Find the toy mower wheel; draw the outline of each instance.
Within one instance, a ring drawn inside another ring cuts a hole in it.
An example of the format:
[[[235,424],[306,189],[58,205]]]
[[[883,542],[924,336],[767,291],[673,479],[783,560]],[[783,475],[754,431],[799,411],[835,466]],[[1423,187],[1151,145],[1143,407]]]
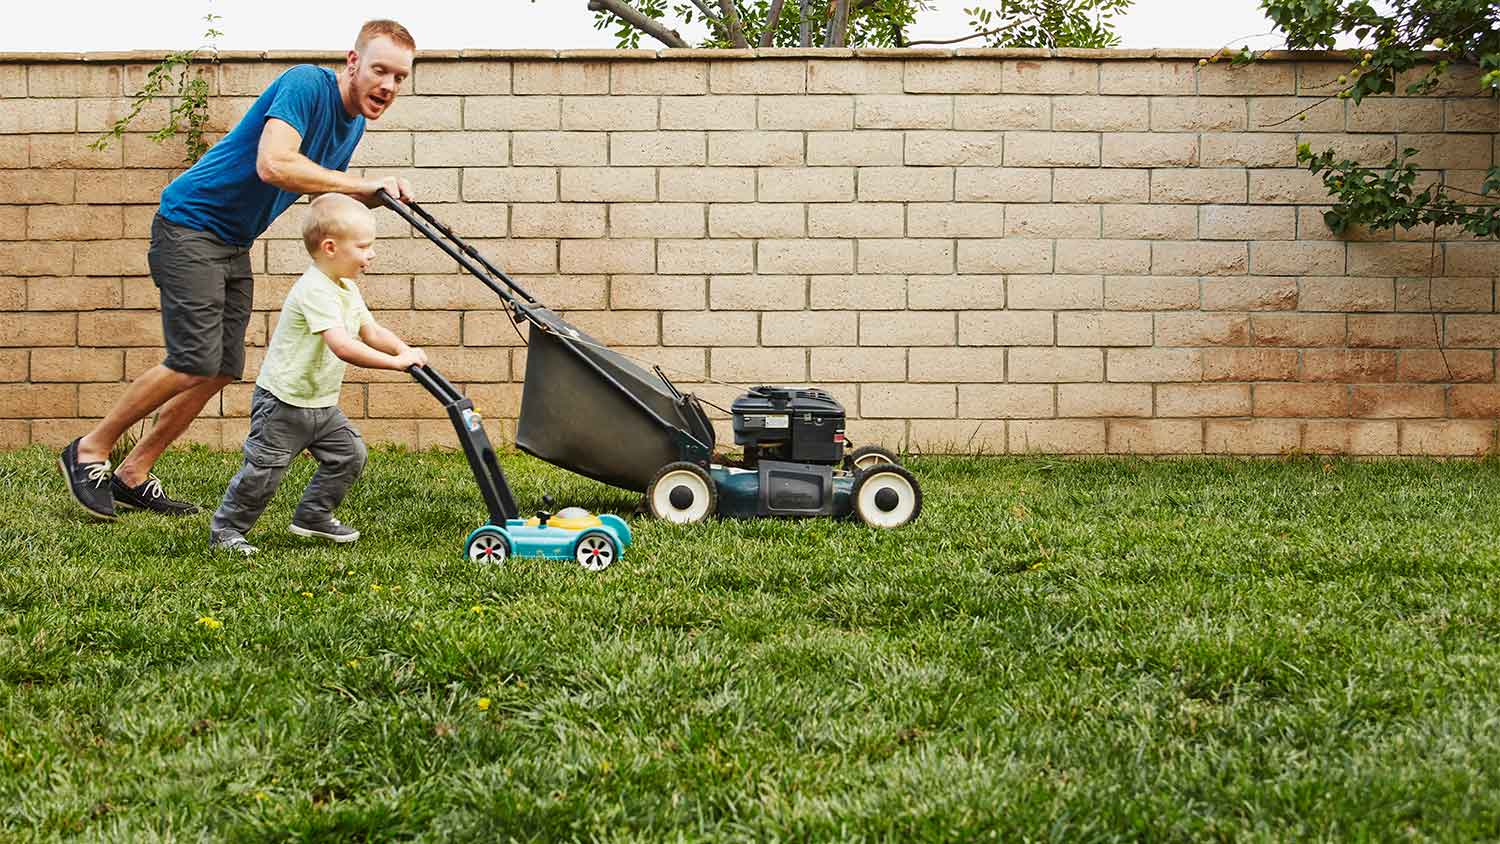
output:
[[[505,532],[496,526],[488,525],[478,529],[471,534],[467,543],[466,554],[470,561],[494,564],[503,564],[511,554],[511,544]]]
[[[859,471],[853,483],[850,493],[853,515],[865,524],[884,529],[899,527],[913,521],[920,514],[922,502],[921,489],[916,479],[906,468],[893,464],[878,464]]]
[[[646,495],[649,508],[653,516],[679,524],[690,524],[704,521],[717,510],[717,486],[706,470],[694,463],[679,461],[667,465],[657,472],[648,487]]]
[[[844,468],[849,471],[857,472],[877,465],[886,464],[900,465],[900,461],[894,453],[878,446],[861,446],[848,453],[844,459]]]
[[[576,541],[574,548],[574,558],[584,568],[592,572],[597,572],[609,567],[619,555],[618,550],[613,540],[604,532],[595,530],[586,532]]]

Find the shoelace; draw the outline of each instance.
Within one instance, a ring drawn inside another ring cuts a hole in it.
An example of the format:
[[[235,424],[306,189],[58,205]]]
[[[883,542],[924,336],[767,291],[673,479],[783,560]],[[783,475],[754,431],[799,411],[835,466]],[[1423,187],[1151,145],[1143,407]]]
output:
[[[88,466],[86,476],[89,481],[92,481],[94,486],[97,487],[111,478],[111,465],[109,461],[104,462]]]
[[[144,485],[146,494],[153,498],[164,498],[165,494],[159,478],[153,474],[148,474],[148,478]]]

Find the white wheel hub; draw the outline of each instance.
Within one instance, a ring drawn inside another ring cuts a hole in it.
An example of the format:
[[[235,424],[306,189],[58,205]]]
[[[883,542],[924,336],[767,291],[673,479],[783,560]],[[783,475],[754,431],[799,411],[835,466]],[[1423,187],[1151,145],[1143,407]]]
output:
[[[651,506],[654,513],[669,521],[680,524],[696,523],[703,520],[709,515],[710,491],[702,476],[689,470],[676,470],[661,476],[651,491]]]
[[[866,477],[861,486],[855,505],[862,519],[869,524],[883,528],[899,527],[912,519],[917,503],[917,493],[910,480],[895,472],[886,471],[873,474]]]

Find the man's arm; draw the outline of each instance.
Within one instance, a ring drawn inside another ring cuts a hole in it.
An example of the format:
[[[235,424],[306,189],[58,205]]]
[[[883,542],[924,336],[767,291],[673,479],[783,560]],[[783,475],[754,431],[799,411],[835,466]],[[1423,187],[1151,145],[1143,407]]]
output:
[[[348,363],[367,368],[403,371],[411,366],[425,362],[425,356],[419,356],[416,351],[408,348],[403,353],[391,354],[373,348],[359,338],[352,336],[343,327],[332,327],[322,332],[322,336],[331,351],[342,360]]]
[[[314,194],[334,192],[353,195],[372,208],[380,204],[374,195],[381,187],[404,200],[411,200],[410,188],[405,180],[394,177],[367,179],[322,167],[300,153],[301,135],[292,125],[277,118],[268,118],[265,123],[258,147],[256,165],[257,176],[264,182],[293,193]]]

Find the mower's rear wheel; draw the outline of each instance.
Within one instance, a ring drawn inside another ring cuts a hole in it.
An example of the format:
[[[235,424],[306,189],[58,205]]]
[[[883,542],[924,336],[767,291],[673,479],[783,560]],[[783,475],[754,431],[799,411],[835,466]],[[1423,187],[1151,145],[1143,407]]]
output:
[[[680,524],[698,523],[705,520],[717,510],[716,485],[709,473],[701,467],[691,462],[679,461],[667,465],[657,472],[648,487],[646,494],[649,509],[654,517]]]
[[[496,526],[486,525],[473,532],[469,537],[466,548],[466,555],[471,561],[484,563],[503,564],[512,552],[511,544],[505,531]]]
[[[895,464],[879,464],[860,471],[856,476],[850,492],[853,513],[862,523],[884,529],[899,527],[915,520],[920,513],[922,504],[920,485],[909,470]]]
[[[899,465],[900,461],[894,453],[878,446],[861,446],[848,453],[844,459],[844,468],[849,471],[858,471],[882,464],[892,464]]]

